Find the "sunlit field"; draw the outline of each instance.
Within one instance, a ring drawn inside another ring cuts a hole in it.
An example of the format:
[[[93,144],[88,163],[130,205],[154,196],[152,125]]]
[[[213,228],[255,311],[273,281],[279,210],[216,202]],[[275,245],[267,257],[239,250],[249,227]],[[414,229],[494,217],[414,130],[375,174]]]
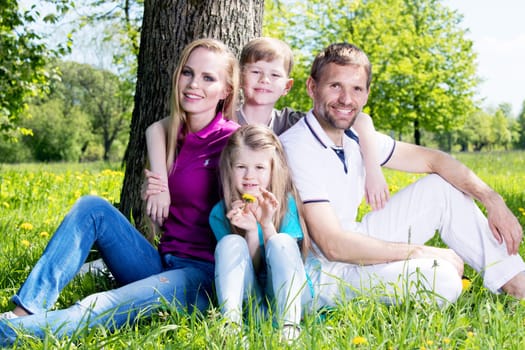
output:
[[[57,339],[51,332],[44,341],[23,337],[14,348],[56,349],[162,349],[233,349],[242,348],[259,349],[304,348],[315,349],[525,349],[525,303],[503,295],[493,295],[484,289],[479,276],[468,267],[465,272],[471,281],[456,304],[441,309],[432,303],[421,303],[414,299],[396,307],[380,304],[373,296],[363,296],[348,301],[334,309],[307,315],[302,324],[302,335],[296,343],[288,344],[279,342],[279,334],[270,320],[260,322],[251,318],[247,320],[241,335],[233,336],[224,334],[224,322],[215,308],[203,315],[178,312],[167,306],[152,316],[114,332],[101,327],[90,330],[80,330],[73,338]],[[83,195],[96,194],[114,203],[118,202],[124,173],[117,165],[97,164],[56,164],[0,165],[0,312],[12,309],[10,298],[21,284],[42,252],[51,235],[74,202]],[[525,152],[503,152],[486,154],[456,154],[455,156],[477,172],[484,181],[501,193],[509,206],[525,228]],[[56,308],[66,307],[87,294],[113,287],[113,283],[108,277],[87,275],[73,281],[62,293]],[[385,174],[392,194],[420,176],[385,170]],[[364,204],[359,215],[370,209]],[[438,237],[432,243],[441,244]]]

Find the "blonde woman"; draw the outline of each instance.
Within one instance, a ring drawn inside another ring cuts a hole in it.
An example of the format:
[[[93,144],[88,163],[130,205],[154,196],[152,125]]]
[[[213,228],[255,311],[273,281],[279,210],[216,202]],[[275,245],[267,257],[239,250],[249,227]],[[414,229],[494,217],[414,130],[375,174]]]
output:
[[[220,153],[228,138],[238,125],[231,120],[238,88],[238,64],[234,56],[224,44],[208,38],[191,42],[183,51],[179,65],[173,77],[173,106],[171,116],[160,124],[168,127],[169,142],[167,146],[170,172],[167,185],[174,200],[169,207],[169,214],[163,226],[164,230],[158,249],[153,246],[108,201],[92,196],[82,197],[73,207],[53,236],[46,249],[21,288],[13,298],[16,308],[0,315],[0,347],[14,344],[18,331],[42,338],[48,329],[58,336],[71,335],[74,331],[99,325],[108,328],[117,328],[136,319],[138,315],[147,315],[164,301],[182,309],[207,309],[214,276],[213,255],[216,241],[207,221],[212,205],[219,199],[218,192],[217,169]],[[97,246],[109,270],[122,287],[88,296],[67,309],[50,311],[62,290],[80,269],[93,245]],[[144,196],[148,202],[156,195],[149,193]]]

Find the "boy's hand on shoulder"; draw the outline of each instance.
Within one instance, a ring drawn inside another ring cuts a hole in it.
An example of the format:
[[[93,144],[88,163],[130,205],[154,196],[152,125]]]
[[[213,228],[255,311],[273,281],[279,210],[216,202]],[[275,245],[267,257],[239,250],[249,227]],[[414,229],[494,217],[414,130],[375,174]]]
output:
[[[383,209],[390,197],[388,186],[385,179],[383,174],[380,168],[376,170],[367,172],[365,180],[365,194],[367,203],[372,207],[372,210],[378,210]]]

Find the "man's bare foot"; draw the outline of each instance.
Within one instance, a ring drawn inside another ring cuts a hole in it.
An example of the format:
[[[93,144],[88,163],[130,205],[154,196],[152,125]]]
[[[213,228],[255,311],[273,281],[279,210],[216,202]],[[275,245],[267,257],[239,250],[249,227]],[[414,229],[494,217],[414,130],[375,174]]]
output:
[[[525,274],[524,272],[520,272],[505,284],[504,284],[502,288],[506,293],[519,299],[525,299]]]

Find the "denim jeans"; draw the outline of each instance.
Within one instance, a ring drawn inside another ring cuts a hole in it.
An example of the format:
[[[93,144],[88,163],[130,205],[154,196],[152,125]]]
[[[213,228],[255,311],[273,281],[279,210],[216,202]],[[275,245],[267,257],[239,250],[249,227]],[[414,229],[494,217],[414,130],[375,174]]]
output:
[[[70,335],[79,329],[101,325],[113,329],[133,321],[139,315],[146,315],[158,306],[168,303],[192,312],[194,307],[204,311],[209,305],[214,273],[214,263],[178,257],[167,254],[162,257],[155,248],[131,224],[118,210],[105,200],[92,196],[87,196],[78,200],[50,240],[41,257],[22,286],[12,300],[17,305],[28,311],[31,315],[9,320],[0,320],[0,346],[12,344],[16,339],[15,329],[19,329],[28,334],[42,338],[45,334],[46,329],[58,336]],[[56,301],[60,292],[74,277],[84,262],[93,244],[97,247],[107,266],[117,281],[123,287],[90,295],[66,309],[49,311]]]

